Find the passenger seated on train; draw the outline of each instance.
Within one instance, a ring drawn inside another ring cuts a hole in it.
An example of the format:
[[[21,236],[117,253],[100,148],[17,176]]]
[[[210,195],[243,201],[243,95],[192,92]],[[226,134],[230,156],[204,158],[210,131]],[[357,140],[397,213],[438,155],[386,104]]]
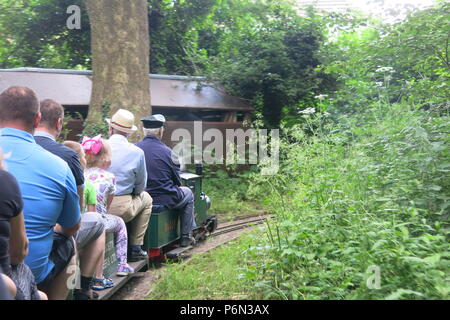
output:
[[[0,301],[5,300],[13,300],[13,298],[16,294],[16,289],[15,285],[10,278],[6,276],[0,268]]]
[[[96,204],[97,204],[95,188],[89,180],[85,180],[84,182],[83,197],[82,212],[96,212]],[[63,145],[71,149],[76,152],[82,168],[83,172],[83,177],[87,166],[85,153],[83,148],[81,144],[77,142],[68,140],[63,142]]]
[[[38,288],[46,293],[50,300],[61,299],[66,299],[69,291],[68,284],[76,269],[76,258],[75,245],[73,237],[80,227],[80,215],[79,200],[75,180],[66,162],[37,145],[34,139],[33,134],[40,121],[39,102],[35,94],[31,89],[23,87],[10,87],[0,94],[0,147],[4,154],[9,155],[5,161],[8,171],[15,176],[19,184],[23,199],[24,205],[23,211],[27,237],[29,241],[29,253],[24,262],[29,266],[35,278]]]
[[[82,212],[89,213],[94,213],[99,215],[96,211],[97,198],[95,188],[88,178],[86,179],[84,185],[84,200],[82,206]],[[96,269],[95,276],[92,280],[91,285],[92,290],[102,290],[114,287],[114,283],[112,279],[103,277],[104,254],[99,258],[99,262]],[[81,144],[73,141],[64,141],[63,145],[73,150],[77,153],[83,171],[85,170],[87,165],[84,150]],[[84,215],[82,213],[82,218]]]
[[[145,138],[135,145],[144,150],[148,179],[147,177],[146,191],[152,196],[154,205],[161,205],[168,208],[181,210],[181,231],[182,235],[180,245],[185,247],[195,243],[192,232],[196,227],[194,216],[194,197],[192,191],[187,187],[181,187],[180,168],[178,161],[174,161],[175,156],[170,148],[161,141],[164,133],[165,116],[158,114],[142,119],[144,130]]]
[[[26,235],[23,215],[22,211],[23,207],[23,203],[17,180],[9,173],[3,170],[2,161],[2,154],[0,151],[0,269],[5,273],[1,275],[7,287],[11,297],[17,300],[46,300],[47,298],[43,292],[38,291],[33,274],[29,268],[23,261],[28,253],[28,240]]]
[[[106,170],[110,167],[111,161],[111,149],[107,140],[101,138],[101,134],[93,138],[84,137],[82,144],[84,150],[86,154],[87,169],[85,171],[85,179],[90,181],[93,185],[96,193],[97,201],[96,208],[97,212],[101,214],[105,222],[106,232],[114,232],[114,240],[116,251],[116,255],[119,261],[116,274],[119,276],[124,276],[135,271],[127,262],[127,256],[128,240],[127,229],[124,220],[117,216],[108,213],[112,201],[116,190],[116,185],[115,176]]]
[[[80,262],[80,267],[81,279],[80,283],[81,287],[74,292],[74,300],[80,300],[95,299],[99,296],[91,291],[90,285],[93,280],[93,276],[97,269],[102,267],[102,260],[104,256],[105,248],[105,225],[102,216],[94,211],[81,215],[81,219],[80,228],[75,236],[76,246]],[[56,141],[62,131],[64,119],[64,110],[62,106],[54,100],[46,99],[40,103],[41,119],[38,126],[35,131],[34,136],[36,143],[48,151],[64,160],[68,165],[75,179],[77,186],[77,190],[80,200],[80,208],[83,208],[84,188],[84,179],[83,170],[76,152]]]
[[[144,237],[149,224],[152,206],[152,198],[145,190],[147,175],[144,154],[141,149],[128,142],[128,137],[138,129],[134,124],[134,115],[130,112],[120,108],[111,119],[105,119],[109,124],[109,131],[110,139],[108,140],[112,150],[112,156],[111,165],[108,171],[114,174],[116,181],[116,191],[109,213],[120,217],[128,224],[129,238],[129,245],[128,260],[132,262],[147,259],[147,254],[142,248],[144,241]]]

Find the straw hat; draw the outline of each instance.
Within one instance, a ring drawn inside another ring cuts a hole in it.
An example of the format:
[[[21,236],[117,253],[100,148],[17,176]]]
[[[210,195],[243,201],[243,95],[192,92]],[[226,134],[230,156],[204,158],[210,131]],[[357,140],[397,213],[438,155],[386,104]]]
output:
[[[130,112],[124,109],[119,109],[112,117],[112,119],[106,119],[106,122],[113,128],[119,131],[127,133],[134,133],[137,129],[137,128],[134,124],[134,119],[135,121],[134,115]]]

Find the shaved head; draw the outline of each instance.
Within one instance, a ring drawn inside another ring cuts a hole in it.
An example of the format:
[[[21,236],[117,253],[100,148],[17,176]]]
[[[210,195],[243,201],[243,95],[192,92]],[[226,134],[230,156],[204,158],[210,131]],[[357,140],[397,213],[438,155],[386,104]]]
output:
[[[24,125],[28,129],[32,131],[36,117],[40,109],[39,101],[34,91],[26,87],[14,86],[7,89],[0,94],[0,123],[10,122],[11,123],[18,122]]]

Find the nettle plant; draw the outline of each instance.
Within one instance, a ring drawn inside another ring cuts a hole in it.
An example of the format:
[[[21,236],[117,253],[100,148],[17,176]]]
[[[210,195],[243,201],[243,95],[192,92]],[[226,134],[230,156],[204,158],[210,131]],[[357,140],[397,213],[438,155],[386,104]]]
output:
[[[401,104],[385,105],[388,111],[374,116],[369,113],[351,117],[344,117],[330,130],[323,131],[312,136],[299,128],[292,132],[286,154],[278,175],[259,183],[271,186],[273,208],[278,215],[278,221],[268,224],[267,241],[261,241],[247,252],[257,261],[258,267],[249,269],[247,277],[255,280],[262,295],[267,298],[304,299],[397,299],[402,298],[415,299],[447,298],[450,289],[446,275],[450,265],[448,235],[450,154],[448,148],[449,117],[439,117],[432,113]],[[379,286],[369,285],[376,275]],[[366,119],[365,127],[357,125]]]

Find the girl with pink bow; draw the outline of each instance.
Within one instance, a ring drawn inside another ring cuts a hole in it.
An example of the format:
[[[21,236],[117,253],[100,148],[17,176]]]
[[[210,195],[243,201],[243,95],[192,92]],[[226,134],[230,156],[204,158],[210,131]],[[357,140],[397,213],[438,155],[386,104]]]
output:
[[[113,199],[115,191],[115,178],[113,174],[107,171],[111,164],[111,149],[107,140],[101,138],[101,134],[93,138],[84,137],[82,143],[83,148],[86,154],[87,169],[84,171],[85,179],[89,181],[93,184],[96,191],[97,197],[96,211],[104,216],[105,222],[105,226],[106,232],[114,232],[116,252],[119,263],[117,270],[117,276],[124,276],[135,271],[127,262],[127,257],[128,239],[126,226],[122,218],[108,214],[109,207]],[[96,276],[102,276],[102,269],[99,274]]]

